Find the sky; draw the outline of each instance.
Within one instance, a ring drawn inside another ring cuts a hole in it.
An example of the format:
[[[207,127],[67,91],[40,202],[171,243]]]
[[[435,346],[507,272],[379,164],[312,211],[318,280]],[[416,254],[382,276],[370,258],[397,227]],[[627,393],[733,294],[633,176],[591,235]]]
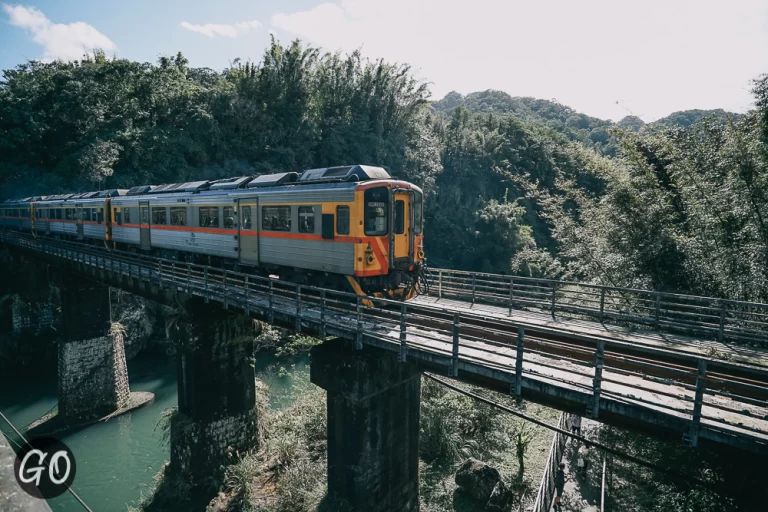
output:
[[[359,48],[366,57],[410,64],[417,78],[429,83],[434,100],[453,90],[463,94],[494,88],[513,95],[552,99],[592,116],[616,121],[627,115],[636,115],[649,122],[679,110],[720,108],[741,113],[752,107],[751,80],[768,71],[768,0],[475,0],[458,2],[454,0],[189,0],[175,2],[160,0],[41,0],[18,4],[0,2],[0,69],[7,69],[29,60],[75,59],[96,46],[120,58],[155,62],[159,56],[183,52],[193,66],[223,69],[236,58],[258,61],[273,35],[284,44],[296,38],[331,51],[351,52]]]

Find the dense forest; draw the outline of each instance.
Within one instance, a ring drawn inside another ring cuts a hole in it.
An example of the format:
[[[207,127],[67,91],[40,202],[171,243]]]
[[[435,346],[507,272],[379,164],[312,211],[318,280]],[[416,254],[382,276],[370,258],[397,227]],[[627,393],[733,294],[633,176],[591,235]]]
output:
[[[352,163],[384,166],[395,176],[415,182],[426,189],[426,243],[429,262],[458,268],[528,275],[582,279],[599,283],[768,301],[768,77],[754,81],[755,109],[741,116],[719,110],[678,112],[649,125],[631,115],[617,123],[586,116],[554,101],[511,97],[503,92],[453,93],[432,103],[427,85],[414,79],[408,66],[366,60],[359,54],[328,54],[297,41],[285,46],[274,40],[259,63],[234,61],[223,71],[192,67],[182,54],[160,58],[156,64],[108,58],[100,51],[78,62],[29,62],[4,71],[0,87],[0,197],[9,197],[274,172]]]

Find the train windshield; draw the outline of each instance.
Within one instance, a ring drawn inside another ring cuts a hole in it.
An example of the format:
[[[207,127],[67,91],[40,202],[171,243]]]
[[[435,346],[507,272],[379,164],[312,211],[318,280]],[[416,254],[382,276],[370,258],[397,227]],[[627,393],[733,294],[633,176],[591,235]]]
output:
[[[414,234],[418,235],[422,233],[423,216],[423,195],[421,192],[414,190],[413,210],[414,214],[413,216],[414,222]]]
[[[365,212],[364,219],[365,235],[370,236],[379,236],[386,235],[388,231],[388,189],[385,187],[376,187],[364,191]]]

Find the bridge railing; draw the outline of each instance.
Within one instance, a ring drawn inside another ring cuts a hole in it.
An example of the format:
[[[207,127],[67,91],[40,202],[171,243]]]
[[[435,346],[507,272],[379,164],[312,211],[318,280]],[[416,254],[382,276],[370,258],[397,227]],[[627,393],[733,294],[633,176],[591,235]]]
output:
[[[556,430],[554,435],[546,465],[538,490],[535,502],[531,512],[550,512],[554,499],[556,487],[555,478],[558,466],[562,459],[563,454],[567,441],[567,436]],[[570,420],[570,414],[562,412],[557,425],[560,429],[568,431],[571,427]]]
[[[168,288],[250,314],[257,314],[271,322],[289,319],[296,331],[307,330],[324,340],[329,334],[353,339],[357,348],[370,344],[398,351],[403,361],[415,356],[447,364],[446,372],[453,377],[476,373],[509,383],[509,392],[518,395],[533,381],[544,381],[578,393],[586,406],[587,414],[597,418],[605,398],[665,413],[670,419],[688,425],[686,432],[694,445],[702,428],[731,436],[734,428],[746,435],[766,433],[745,421],[744,411],[752,406],[766,407],[768,368],[758,365],[746,365],[649,346],[638,345],[604,336],[566,332],[569,343],[563,343],[564,329],[516,320],[495,319],[474,311],[450,311],[433,304],[408,303],[358,295],[224,269],[89,246],[77,243],[37,238],[0,230],[0,241],[19,246],[73,265],[80,271],[107,272],[114,276],[139,280],[161,290]],[[658,382],[652,394],[637,392],[639,382]],[[749,378],[731,376],[747,374]]]
[[[704,336],[722,341],[736,341],[768,345],[768,304],[597,285],[568,281],[510,276],[445,269],[432,269],[429,278],[429,295],[466,300],[476,303],[508,307],[510,315],[514,309],[528,309],[547,312],[553,315],[582,318],[684,334]]]

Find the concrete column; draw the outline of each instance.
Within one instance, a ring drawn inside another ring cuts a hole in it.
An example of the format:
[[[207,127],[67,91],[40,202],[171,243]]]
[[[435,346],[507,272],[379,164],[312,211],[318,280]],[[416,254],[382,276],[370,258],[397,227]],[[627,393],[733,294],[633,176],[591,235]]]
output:
[[[345,499],[357,510],[372,512],[399,511],[406,512],[419,511],[418,448],[419,430],[420,374],[412,364],[399,362],[395,353],[368,347],[356,352],[349,342],[342,340],[332,340],[312,349],[311,381],[327,391],[328,425],[328,491]]]
[[[68,423],[91,420],[102,417],[128,405],[130,393],[123,342],[120,333],[110,333],[111,325],[109,287],[77,276],[62,276],[59,281],[62,313],[62,335],[58,343],[58,378],[59,416]]]
[[[243,453],[259,445],[263,430],[261,417],[256,405],[255,372],[253,363],[254,322],[247,317],[234,315],[210,305],[191,303],[171,328],[171,334],[178,351],[177,361],[178,375],[178,412],[171,418],[171,470],[198,483],[205,478],[219,478],[229,458],[228,454]]]

